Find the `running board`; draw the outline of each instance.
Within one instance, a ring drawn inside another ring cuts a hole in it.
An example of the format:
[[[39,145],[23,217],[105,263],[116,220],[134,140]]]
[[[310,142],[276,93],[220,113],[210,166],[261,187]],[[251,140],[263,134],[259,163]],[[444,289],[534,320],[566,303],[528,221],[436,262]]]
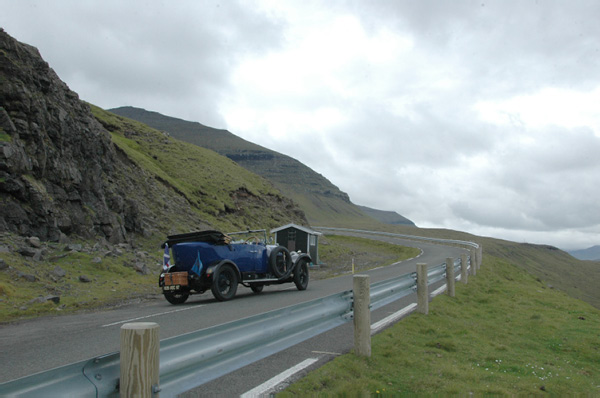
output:
[[[277,282],[283,280],[281,279],[273,278],[269,278],[267,279],[259,279],[242,281],[242,284],[253,284],[258,283],[273,282]]]

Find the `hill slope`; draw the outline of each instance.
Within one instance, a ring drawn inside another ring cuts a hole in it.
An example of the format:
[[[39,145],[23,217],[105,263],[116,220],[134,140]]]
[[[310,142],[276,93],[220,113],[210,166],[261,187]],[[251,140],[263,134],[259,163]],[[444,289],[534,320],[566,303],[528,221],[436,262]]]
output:
[[[505,260],[510,261],[536,277],[547,285],[564,292],[573,297],[587,302],[600,309],[600,268],[600,262],[584,261],[580,260],[553,246],[521,243],[486,237],[482,237],[459,231],[439,229],[427,229],[402,226],[386,226],[385,231],[409,235],[477,242],[483,246],[484,257],[490,255]]]
[[[341,191],[327,179],[295,159],[247,141],[226,130],[215,129],[196,122],[191,122],[132,107],[120,107],[108,111],[142,122],[159,130],[165,131],[175,138],[211,149],[235,161],[243,167],[256,173],[271,181],[280,190],[299,204],[306,214],[308,221],[313,224],[326,225],[366,225],[378,223],[360,208],[352,203],[347,194]]]
[[[63,83],[34,47],[16,41],[4,31],[0,31],[0,218],[0,230],[57,241],[72,235],[86,238],[101,237],[112,243],[128,242],[136,235],[142,236],[209,227],[235,228],[270,227],[290,222],[307,223],[303,213],[268,182],[215,152],[176,140],[137,122],[125,120],[95,107],[92,115],[91,108]]]

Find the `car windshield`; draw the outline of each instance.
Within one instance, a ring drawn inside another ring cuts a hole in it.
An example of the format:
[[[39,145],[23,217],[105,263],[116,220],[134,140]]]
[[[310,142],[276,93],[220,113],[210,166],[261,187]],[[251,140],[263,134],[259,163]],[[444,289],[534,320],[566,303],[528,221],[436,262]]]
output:
[[[253,230],[241,231],[226,233],[232,239],[231,243],[239,244],[246,243],[250,244],[257,243],[268,244],[269,242],[267,237],[267,233],[265,229],[258,230]]]

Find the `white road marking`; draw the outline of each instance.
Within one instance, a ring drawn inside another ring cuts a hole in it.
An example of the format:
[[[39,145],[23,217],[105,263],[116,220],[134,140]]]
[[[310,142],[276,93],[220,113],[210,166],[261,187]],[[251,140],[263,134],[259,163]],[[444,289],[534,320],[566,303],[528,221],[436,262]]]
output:
[[[318,361],[318,358],[309,358],[287,370],[272,378],[264,383],[241,395],[240,398],[249,398],[260,397],[267,392],[297,373]]]
[[[195,306],[192,306],[184,308],[168,311],[160,313],[157,313],[145,316],[119,321],[112,323],[103,325],[100,327],[107,327],[126,323],[149,318],[157,316],[169,314],[188,310],[200,308],[204,306],[205,305],[199,305]]]
[[[371,335],[376,333],[387,326],[395,322],[399,319],[411,312],[414,311],[417,305],[416,303],[412,303],[404,308],[381,320],[371,325]]]
[[[444,285],[437,289],[431,293],[431,297],[435,297],[440,294],[447,290],[447,286],[445,283]]]
[[[339,353],[330,352],[322,351],[312,351],[312,353],[318,354],[322,354],[334,356],[339,356],[343,354]]]

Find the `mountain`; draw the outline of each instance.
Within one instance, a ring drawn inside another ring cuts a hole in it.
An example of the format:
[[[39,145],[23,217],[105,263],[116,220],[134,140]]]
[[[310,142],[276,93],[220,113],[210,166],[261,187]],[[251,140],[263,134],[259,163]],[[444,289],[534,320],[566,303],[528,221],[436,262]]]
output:
[[[131,241],[135,238],[205,228],[244,229],[249,226],[269,228],[291,222],[306,224],[306,218],[300,209],[267,181],[216,152],[177,140],[138,122],[119,117],[83,102],[54,72],[34,47],[19,42],[0,29],[0,231],[52,241],[65,241],[70,237],[101,238],[112,244]]]
[[[600,261],[600,245],[596,245],[589,248],[585,249],[571,251],[567,252],[574,257],[581,260],[585,260]]]
[[[364,213],[377,220],[381,222],[386,224],[399,225],[416,226],[412,221],[402,216],[396,212],[392,211],[385,211],[374,209],[368,207],[362,206],[358,206]]]
[[[271,181],[279,190],[299,204],[311,224],[337,226],[373,224],[374,218],[350,201],[348,196],[326,178],[295,159],[277,152],[247,141],[226,130],[212,128],[198,123],[183,120],[138,108],[128,106],[108,110],[109,112],[139,121],[159,130],[167,132],[173,137],[217,152],[233,160],[245,168]]]

